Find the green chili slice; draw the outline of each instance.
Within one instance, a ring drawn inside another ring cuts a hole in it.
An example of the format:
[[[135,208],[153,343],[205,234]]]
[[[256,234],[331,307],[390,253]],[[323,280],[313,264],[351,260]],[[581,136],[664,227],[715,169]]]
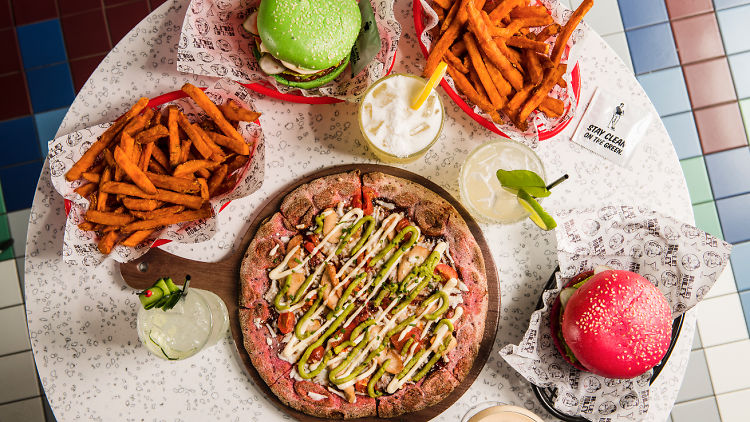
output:
[[[387,359],[379,369],[372,377],[368,383],[367,390],[370,397],[376,398],[382,396],[382,392],[374,390],[375,386],[385,372],[391,360],[392,359]]]
[[[362,246],[373,230],[375,225],[375,219],[371,216],[365,216],[351,226],[348,230],[336,250],[335,254],[337,255],[341,253],[355,231],[356,232],[366,221],[368,224],[367,228],[361,237],[359,241],[355,246],[355,248],[351,251],[351,255],[354,255]]]
[[[318,290],[318,296],[311,307],[307,311],[298,322],[295,327],[295,334],[298,339],[303,340],[310,336],[313,332],[308,332],[302,333],[301,328],[306,321],[314,314],[323,298],[323,294],[329,285],[322,285]]]

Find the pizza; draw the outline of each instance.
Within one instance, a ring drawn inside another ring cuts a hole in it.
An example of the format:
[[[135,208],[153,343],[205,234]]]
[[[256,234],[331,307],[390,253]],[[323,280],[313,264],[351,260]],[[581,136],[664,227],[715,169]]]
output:
[[[240,322],[247,354],[263,379],[284,404],[307,414],[336,420],[376,416],[393,417],[434,405],[449,395],[468,374],[477,355],[483,335],[488,303],[488,291],[483,254],[464,220],[445,199],[417,183],[379,172],[360,174],[359,170],[322,177],[298,187],[283,199],[279,210],[261,224],[245,255],[240,272]]]

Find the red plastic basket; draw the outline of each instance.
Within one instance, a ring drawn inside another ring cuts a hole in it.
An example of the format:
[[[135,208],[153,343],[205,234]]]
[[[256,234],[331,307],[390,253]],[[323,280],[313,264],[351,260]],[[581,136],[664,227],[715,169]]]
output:
[[[495,133],[507,138],[510,137],[496,127],[493,122],[488,120],[474,112],[473,108],[466,103],[452,88],[444,78],[441,83],[441,85],[452,100],[466,113],[473,119],[481,125]],[[421,49],[425,57],[429,55],[426,47],[422,42],[421,35],[424,31],[423,14],[420,0],[413,0],[413,13],[416,35]],[[572,119],[568,119],[554,127],[551,131],[539,130],[539,140],[542,141],[553,137],[565,129]],[[576,98],[576,106],[580,98],[580,68],[577,62],[571,73],[572,77],[572,89],[574,90]]]
[[[157,107],[162,105],[188,96],[185,92],[180,90],[171,92],[152,98],[147,105],[147,107]],[[156,247],[172,242],[168,239],[157,239],[150,247]],[[68,215],[71,210],[72,204],[71,200],[65,199],[64,204],[66,216]],[[220,207],[219,213],[224,210],[231,202],[231,200]],[[249,159],[246,165],[251,164]],[[205,91],[205,87],[200,89]],[[115,120],[119,120],[119,118]]]

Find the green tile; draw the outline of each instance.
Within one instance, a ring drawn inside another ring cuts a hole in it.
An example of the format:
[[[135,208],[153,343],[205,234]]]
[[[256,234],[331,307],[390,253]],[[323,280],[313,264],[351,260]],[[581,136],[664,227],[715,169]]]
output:
[[[2,242],[10,238],[11,238],[10,230],[6,214],[2,214],[4,215],[0,215],[0,242]],[[13,259],[13,247],[6,249],[6,250],[0,254],[0,261],[8,260],[9,259]]]
[[[692,206],[693,209],[697,227],[701,230],[706,232],[720,239],[724,239],[715,203],[712,201]]]
[[[688,188],[692,204],[699,204],[713,200],[713,197],[703,156],[700,156],[680,161]]]
[[[748,138],[750,141],[750,98],[743,100],[739,102],[742,114],[746,132]]]
[[[4,198],[1,187],[0,190],[0,214],[4,214],[6,213],[6,209],[4,201]]]

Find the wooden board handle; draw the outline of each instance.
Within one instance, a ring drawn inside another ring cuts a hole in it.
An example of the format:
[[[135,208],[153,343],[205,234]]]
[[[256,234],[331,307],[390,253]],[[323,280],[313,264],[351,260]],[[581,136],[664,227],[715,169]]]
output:
[[[239,268],[235,265],[228,265],[227,261],[235,261],[231,259],[216,263],[200,262],[176,256],[157,248],[152,248],[151,250],[139,258],[130,262],[120,264],[120,271],[127,285],[132,288],[142,290],[151,287],[161,277],[171,277],[175,284],[182,285],[186,275],[191,275],[191,287],[212,291],[218,294],[217,287],[227,288],[230,281],[237,280],[239,273]]]

